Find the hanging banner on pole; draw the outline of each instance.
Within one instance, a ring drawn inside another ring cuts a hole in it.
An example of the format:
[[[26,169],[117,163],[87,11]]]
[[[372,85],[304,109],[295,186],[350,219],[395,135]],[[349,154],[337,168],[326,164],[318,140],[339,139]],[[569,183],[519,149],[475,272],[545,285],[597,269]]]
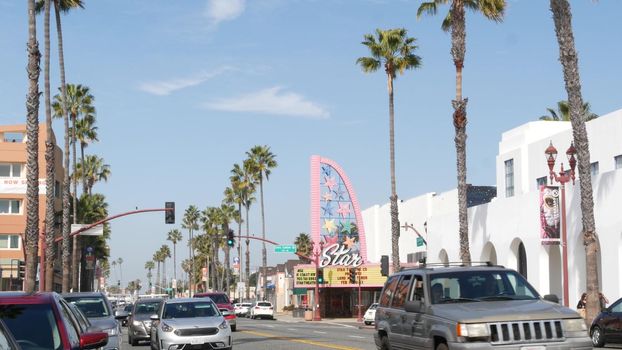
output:
[[[560,212],[559,187],[555,186],[540,186],[540,226],[541,230],[540,235],[542,245],[560,245],[560,230],[561,232]]]

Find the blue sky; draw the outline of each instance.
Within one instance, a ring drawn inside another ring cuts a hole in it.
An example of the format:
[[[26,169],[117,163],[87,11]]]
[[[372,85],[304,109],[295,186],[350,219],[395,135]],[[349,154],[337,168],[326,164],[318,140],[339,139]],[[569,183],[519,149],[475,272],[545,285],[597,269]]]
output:
[[[451,99],[454,94],[454,70],[450,55],[450,36],[439,29],[447,7],[441,8],[441,16],[416,19],[417,0],[199,0],[195,1],[103,0],[86,2],[86,9],[75,11],[63,17],[67,82],[88,85],[96,99],[100,143],[89,146],[87,152],[103,156],[113,171],[109,182],[95,187],[108,198],[111,214],[139,208],[161,207],[165,201],[176,201],[178,223],[187,205],[194,204],[201,208],[220,204],[232,164],[243,161],[246,151],[255,145],[270,145],[279,163],[265,187],[267,238],[289,244],[299,232],[309,232],[309,156],[319,154],[339,162],[354,183],[362,208],[389,201],[388,104],[385,73],[364,74],[355,64],[357,58],[369,54],[361,43],[364,34],[380,29],[403,27],[417,40],[423,67],[399,77],[395,84],[396,128],[396,163],[398,195],[404,199],[431,191],[447,191],[456,185]],[[537,118],[566,96],[548,1],[509,0],[504,24],[490,23],[477,14],[467,13],[467,52],[464,74],[464,94],[468,99],[468,182],[479,185],[495,185],[495,157],[502,132]],[[618,24],[622,1],[573,1],[573,21],[584,97],[600,115],[620,108],[621,45],[622,29]],[[25,123],[27,14],[26,1],[0,0],[0,105],[0,124]],[[143,265],[165,241],[167,231],[180,226],[165,225],[161,213],[122,218],[112,223],[111,257],[124,257],[123,283],[135,278],[146,280]],[[257,204],[251,210],[251,230],[260,235],[259,211]],[[53,39],[52,87],[58,88],[56,45]],[[269,265],[281,262],[294,255],[272,253],[269,248]],[[260,244],[252,243],[252,267],[260,265]],[[62,143],[62,122],[54,123],[58,141]],[[177,261],[188,255],[184,239]],[[36,29],[43,44],[42,20]]]

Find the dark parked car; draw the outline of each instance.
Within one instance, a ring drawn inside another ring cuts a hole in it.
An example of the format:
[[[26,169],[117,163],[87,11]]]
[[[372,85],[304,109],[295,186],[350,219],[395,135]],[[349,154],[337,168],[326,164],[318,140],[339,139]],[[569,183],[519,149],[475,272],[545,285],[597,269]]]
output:
[[[106,345],[108,338],[108,334],[104,332],[98,332],[84,331],[71,308],[58,294],[51,292],[30,293],[20,292],[2,292],[0,296],[0,316],[13,335],[16,341],[23,350],[31,350],[50,349],[61,350],[94,349]]]
[[[622,343],[622,298],[619,299],[610,306],[604,309],[593,321],[590,329],[590,333],[594,347],[601,347],[609,343]]]
[[[107,332],[109,336],[108,343],[103,349],[117,350],[121,349],[122,340],[121,339],[122,330],[120,324],[113,313],[111,305],[107,298],[103,293],[95,292],[82,292],[80,293],[68,293],[62,295],[65,300],[76,305],[94,326],[99,328],[103,332]]]
[[[128,341],[132,346],[137,345],[139,341],[145,341],[150,340],[150,334],[152,322],[150,318],[153,315],[157,314],[160,303],[165,299],[155,298],[148,298],[144,299],[140,299],[135,303],[128,319]]]

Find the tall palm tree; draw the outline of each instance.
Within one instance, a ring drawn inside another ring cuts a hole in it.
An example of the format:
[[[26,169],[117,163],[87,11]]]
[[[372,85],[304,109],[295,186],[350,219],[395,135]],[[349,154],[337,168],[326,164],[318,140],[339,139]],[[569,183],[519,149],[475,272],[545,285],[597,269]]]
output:
[[[171,257],[171,252],[169,246],[165,244],[163,244],[160,249],[162,266],[163,271],[162,272],[162,284],[163,288],[167,288],[166,267],[165,266],[166,259]]]
[[[262,237],[265,241],[265,220],[264,207],[263,184],[264,175],[267,182],[272,171],[271,170],[277,166],[276,155],[271,152],[270,147],[266,145],[262,146],[255,146],[251,148],[251,150],[246,152],[247,156],[253,163],[253,169],[255,172],[255,178],[259,181],[260,195],[261,220],[262,222]],[[266,244],[264,240],[262,243],[262,265],[264,273],[262,275],[262,292],[265,296],[266,281],[267,257]]]
[[[451,52],[456,72],[456,98],[452,102],[453,112],[453,122],[455,130],[455,136],[454,140],[456,149],[457,161],[459,224],[460,257],[463,262],[470,263],[471,259],[469,246],[467,208],[466,155],[466,132],[467,116],[466,107],[468,99],[462,97],[462,72],[464,64],[466,49],[465,7],[475,12],[480,12],[488,19],[498,22],[502,22],[506,3],[505,0],[433,0],[421,4],[417,12],[418,19],[423,14],[435,15],[439,5],[450,3],[450,9],[442,24],[442,30],[447,31],[451,30],[451,37],[452,45]]]
[[[218,280],[216,271],[218,263],[218,256],[219,252],[218,239],[220,232],[219,226],[220,222],[220,214],[218,208],[214,207],[207,207],[201,214],[202,228],[210,245],[210,251],[209,256],[214,258],[210,260],[209,266],[211,267],[211,272],[210,276],[212,280],[212,287],[217,290]]]
[[[39,100],[39,90],[38,83],[40,68],[40,54],[36,34],[35,0],[28,0],[28,42],[27,46],[28,56],[27,75],[28,73],[29,85],[26,104],[27,114],[27,167],[26,226],[25,234],[26,248],[26,279],[24,283],[24,291],[29,292],[34,291],[36,272],[36,260],[38,252],[39,220],[39,203],[38,194],[39,190],[38,181],[39,176],[38,159],[38,142],[39,124],[38,120]]]
[[[66,84],[65,93],[62,92],[62,87],[60,88],[61,94],[54,97],[55,101],[53,105],[56,117],[63,117],[64,113],[67,113],[72,122],[71,133],[71,139],[73,158],[73,169],[72,173],[76,173],[77,166],[76,145],[76,122],[80,116],[95,115],[95,109],[93,105],[94,99],[88,87],[80,85]],[[78,291],[78,269],[74,267],[78,266],[80,250],[78,236],[74,236],[73,241],[72,264],[72,287],[74,291]],[[77,223],[77,178],[74,176],[73,187],[73,224]]]
[[[160,293],[161,293],[162,287],[160,277],[160,264],[163,260],[162,256],[162,252],[161,250],[157,250],[153,255],[152,259],[157,265],[157,270],[155,283],[156,287],[156,294],[158,294],[158,288]]]
[[[186,276],[190,276],[191,270],[191,263],[190,259],[184,259],[181,263],[181,267],[182,269],[186,275]],[[188,279],[188,291],[190,287],[189,288],[190,283]]]
[[[192,266],[190,267],[188,276],[189,284],[188,288],[190,298],[193,294],[194,275],[193,277],[194,262],[193,232],[199,229],[198,222],[200,216],[200,212],[198,208],[194,205],[190,205],[186,210],[183,219],[182,224],[182,228],[188,230],[188,234],[189,260]]]
[[[296,247],[296,252],[306,257],[310,258],[312,253],[312,242],[310,236],[306,233],[300,233],[296,238],[294,243]],[[303,263],[309,264],[311,260],[306,258],[300,257]]]
[[[107,181],[111,173],[110,165],[104,163],[104,159],[95,155],[86,155],[84,162],[78,164],[77,166],[76,173],[73,175],[78,178],[86,180],[86,191],[90,196],[92,193],[92,189],[95,183],[101,181]]]
[[[153,260],[150,260],[146,262],[144,266],[145,269],[148,270],[147,276],[149,283],[150,288],[152,283],[151,279],[152,277],[151,270],[153,270],[155,266],[155,264]],[[151,287],[150,290],[151,292]]]
[[[97,131],[98,127],[95,126],[96,119],[94,114],[87,114],[81,118],[76,121],[76,134],[77,140],[80,144],[80,156],[82,168],[85,168],[85,164],[84,149],[91,143],[98,140],[98,136]],[[87,180],[84,173],[81,178],[83,186],[83,193],[87,193]]]
[[[415,44],[415,38],[408,37],[406,29],[399,28],[386,30],[376,29],[377,38],[370,34],[365,35],[363,43],[370,51],[372,57],[360,57],[356,61],[365,73],[375,72],[383,65],[388,81],[389,105],[389,135],[390,157],[391,191],[390,204],[392,235],[392,255],[394,271],[399,270],[399,237],[400,233],[396,187],[395,170],[394,127],[394,94],[393,85],[398,73],[403,74],[406,70],[419,68],[422,59],[413,52],[418,48]]]
[[[242,225],[241,209],[242,207],[244,194],[240,187],[237,183],[232,180],[231,183],[231,187],[227,187],[224,192],[225,197],[223,202],[229,205],[237,205],[237,214],[234,219],[238,224],[238,237],[241,237]],[[239,271],[239,282],[242,282],[243,278],[242,269],[242,249],[241,238],[238,242],[238,251],[239,265],[238,263]],[[242,299],[240,295],[240,299]]]
[[[546,108],[550,115],[544,115],[539,118],[540,120],[549,121],[570,121],[570,111],[568,101],[562,100],[557,102],[557,110],[550,108]],[[591,112],[591,107],[589,102],[584,102],[582,109],[582,116],[585,121],[589,121],[595,119],[599,117],[596,113]]]
[[[252,169],[252,163],[248,159],[243,162],[242,166],[235,164],[233,169],[231,171],[230,182],[238,187],[236,190],[240,191],[243,205],[245,209],[246,234],[247,238],[250,234],[249,229],[249,212],[251,204],[255,201],[255,197],[252,195],[256,192],[254,173]],[[247,284],[246,293],[246,299],[250,299],[250,288],[248,288],[249,284],[250,268],[250,239],[246,238],[245,242],[246,246],[245,261],[245,276]]]
[[[167,240],[171,241],[173,245],[173,253],[174,279],[177,280],[176,269],[176,244],[182,240],[182,232],[177,229],[173,229],[168,232],[167,236]]]
[[[599,312],[599,275],[598,270],[599,240],[595,227],[593,196],[591,178],[589,145],[584,116],[584,104],[581,91],[578,61],[578,57],[575,47],[572,25],[572,16],[570,5],[567,0],[550,0],[550,6],[553,16],[558,43],[565,84],[570,108],[570,119],[573,131],[574,144],[577,149],[583,232],[584,244],[586,252],[586,288],[588,295],[586,310],[586,321],[589,325]]]
[[[220,219],[220,223],[222,226],[222,231],[224,235],[228,234],[230,229],[229,226],[230,222],[238,220],[239,213],[234,206],[228,203],[226,197],[219,209]],[[225,245],[224,248],[225,255],[224,276],[224,289],[228,294],[230,289],[230,249],[229,245]]]

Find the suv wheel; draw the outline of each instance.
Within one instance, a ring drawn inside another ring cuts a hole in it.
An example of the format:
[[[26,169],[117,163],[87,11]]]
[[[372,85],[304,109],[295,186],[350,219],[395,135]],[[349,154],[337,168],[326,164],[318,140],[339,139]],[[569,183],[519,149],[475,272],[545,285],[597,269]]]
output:
[[[436,350],[448,350],[448,347],[446,343],[440,343],[436,346]]]
[[[388,337],[387,335],[382,335],[380,342],[380,346],[379,350],[391,350],[391,348]]]
[[[602,334],[602,330],[597,326],[593,328],[591,335],[592,342],[594,347],[603,347],[605,343],[604,338]]]

